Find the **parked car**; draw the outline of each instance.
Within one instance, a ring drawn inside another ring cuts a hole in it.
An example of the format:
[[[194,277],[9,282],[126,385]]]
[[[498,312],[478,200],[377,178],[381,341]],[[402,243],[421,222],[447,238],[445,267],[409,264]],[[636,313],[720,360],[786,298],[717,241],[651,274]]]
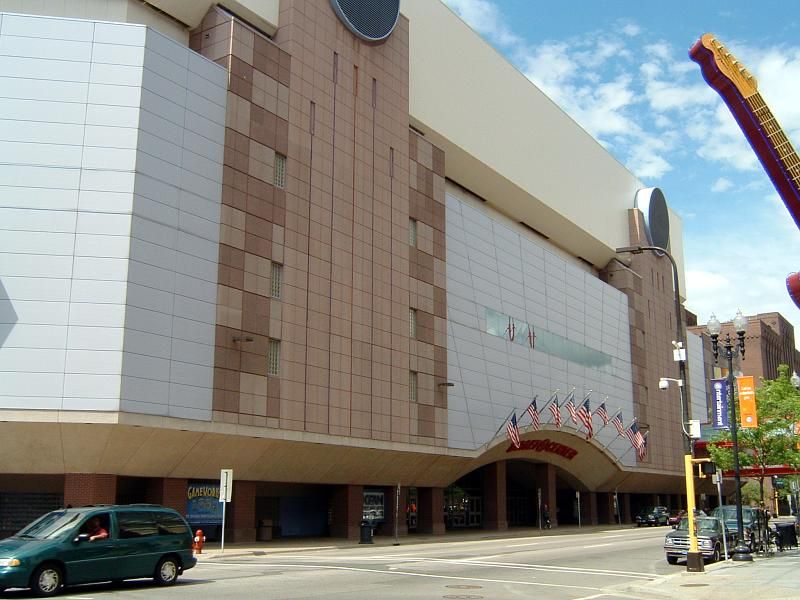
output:
[[[720,560],[724,553],[725,543],[724,538],[727,538],[727,548],[730,553],[735,543],[735,532],[728,529],[723,521],[714,517],[698,517],[696,520],[697,528],[698,550],[708,562],[715,562]],[[689,535],[688,518],[684,518],[675,529],[666,534],[664,545],[667,563],[675,565],[682,558],[686,558],[690,544]]]
[[[751,551],[760,550],[766,542],[768,518],[765,510],[758,507],[748,506],[743,506],[742,509],[744,541],[749,547]],[[711,516],[723,519],[725,521],[727,528],[737,533],[737,524],[736,509],[735,505],[723,505],[714,508],[711,512]]]
[[[668,521],[668,525],[675,527],[680,523],[682,519],[687,517],[688,511],[684,509],[680,510],[673,510],[670,514]],[[703,516],[707,516],[705,512],[699,509],[695,509],[695,517]]]
[[[636,515],[635,520],[637,527],[644,525],[652,526],[661,525],[667,525],[669,516],[669,508],[662,506],[657,506],[653,507],[645,507]]]
[[[192,536],[188,524],[180,514],[171,509],[154,505],[108,505],[61,509],[47,513],[12,536],[0,541],[0,591],[10,588],[29,588],[38,596],[53,596],[66,585],[137,578],[153,578],[158,585],[173,585],[181,573],[197,564],[191,550]]]

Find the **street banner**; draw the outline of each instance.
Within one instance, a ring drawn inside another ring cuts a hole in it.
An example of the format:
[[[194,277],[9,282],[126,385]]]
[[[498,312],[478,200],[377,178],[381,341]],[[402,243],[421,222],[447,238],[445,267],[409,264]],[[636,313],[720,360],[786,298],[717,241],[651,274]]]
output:
[[[713,424],[714,429],[727,429],[729,426],[728,401],[728,381],[724,378],[711,380],[712,388]]]
[[[755,388],[754,376],[740,376],[737,379],[741,420],[741,428],[754,428],[758,427],[758,422],[756,409]]]

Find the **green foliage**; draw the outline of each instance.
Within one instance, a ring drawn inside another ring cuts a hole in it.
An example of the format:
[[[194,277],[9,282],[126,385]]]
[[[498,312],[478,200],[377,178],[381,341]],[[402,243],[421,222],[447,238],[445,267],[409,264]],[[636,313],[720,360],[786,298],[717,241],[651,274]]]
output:
[[[761,499],[761,495],[760,486],[754,481],[749,481],[742,487],[741,494],[742,502],[744,506],[758,504]]]
[[[797,449],[797,444],[800,440],[794,430],[794,424],[800,421],[800,392],[790,383],[788,365],[779,365],[779,376],[773,380],[762,380],[756,392],[758,428],[738,428],[739,461],[741,467],[752,467],[762,469],[762,474],[759,478],[761,498],[763,502],[763,470],[766,466],[787,464],[797,468],[800,464],[800,453]],[[710,444],[708,448],[712,459],[723,470],[733,469],[733,448],[722,448]],[[711,441],[731,441],[730,431],[721,431]],[[740,413],[737,397],[737,418]]]

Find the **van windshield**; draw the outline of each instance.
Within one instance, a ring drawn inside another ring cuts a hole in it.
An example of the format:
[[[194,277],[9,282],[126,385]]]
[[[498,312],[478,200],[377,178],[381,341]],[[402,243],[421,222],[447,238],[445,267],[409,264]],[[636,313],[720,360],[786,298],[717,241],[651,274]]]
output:
[[[81,513],[69,511],[53,511],[43,516],[16,533],[16,537],[43,539],[52,539],[75,527],[80,521],[83,515]]]

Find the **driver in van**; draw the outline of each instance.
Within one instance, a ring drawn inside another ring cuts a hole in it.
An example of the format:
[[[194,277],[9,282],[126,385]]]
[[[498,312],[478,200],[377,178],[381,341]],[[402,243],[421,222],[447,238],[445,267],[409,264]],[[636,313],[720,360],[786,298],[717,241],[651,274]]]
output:
[[[109,534],[107,530],[102,526],[100,516],[94,516],[88,521],[84,527],[84,532],[89,534],[89,542],[107,538]]]

